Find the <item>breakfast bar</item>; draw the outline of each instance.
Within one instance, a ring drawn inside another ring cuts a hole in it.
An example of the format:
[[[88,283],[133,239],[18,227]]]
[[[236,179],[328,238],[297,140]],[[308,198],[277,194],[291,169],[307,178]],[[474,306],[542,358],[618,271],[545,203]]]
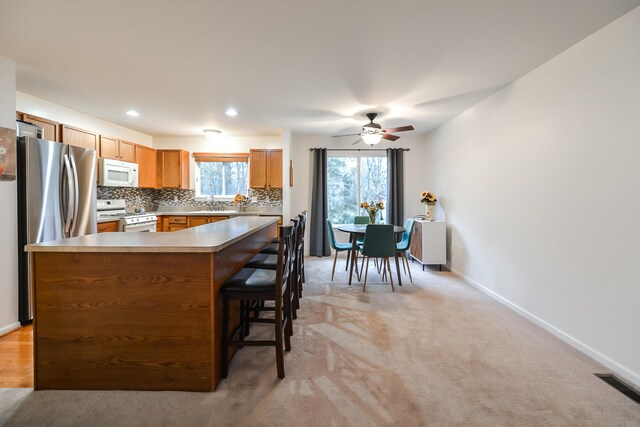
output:
[[[214,391],[219,381],[219,355],[222,321],[221,285],[277,235],[277,219],[272,217],[245,216],[208,224],[172,233],[103,233],[27,246],[34,294],[34,389],[141,390]]]

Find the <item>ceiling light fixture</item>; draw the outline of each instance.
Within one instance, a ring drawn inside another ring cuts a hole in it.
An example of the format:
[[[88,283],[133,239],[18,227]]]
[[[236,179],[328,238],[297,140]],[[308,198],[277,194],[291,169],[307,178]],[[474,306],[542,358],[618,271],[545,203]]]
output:
[[[382,137],[382,134],[374,133],[363,133],[361,136],[365,144],[371,145],[372,146],[377,144],[381,141]]]
[[[139,115],[140,114],[136,111],[134,110],[130,110],[126,112],[126,114],[132,117],[138,117]]]
[[[229,116],[234,117],[238,115],[238,112],[232,107],[231,107],[227,109],[225,113]]]
[[[221,134],[221,132],[220,130],[212,129],[204,129],[203,132],[205,133],[206,137],[210,139],[214,139],[216,137]]]

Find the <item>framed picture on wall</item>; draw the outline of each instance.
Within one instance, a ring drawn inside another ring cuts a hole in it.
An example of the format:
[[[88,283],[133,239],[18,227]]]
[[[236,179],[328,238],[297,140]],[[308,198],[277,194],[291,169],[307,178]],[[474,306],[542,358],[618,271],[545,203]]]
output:
[[[16,134],[14,129],[2,128],[0,126],[0,181],[12,181],[16,179]]]

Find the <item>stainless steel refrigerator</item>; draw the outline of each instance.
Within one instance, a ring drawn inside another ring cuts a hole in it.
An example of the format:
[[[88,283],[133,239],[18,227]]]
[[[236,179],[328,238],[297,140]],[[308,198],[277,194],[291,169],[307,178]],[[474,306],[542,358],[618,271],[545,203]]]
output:
[[[27,136],[21,136],[19,132],[17,156],[19,236],[19,318],[22,325],[32,320],[32,299],[29,275],[28,257],[24,250],[25,245],[97,233],[96,210],[96,151]]]

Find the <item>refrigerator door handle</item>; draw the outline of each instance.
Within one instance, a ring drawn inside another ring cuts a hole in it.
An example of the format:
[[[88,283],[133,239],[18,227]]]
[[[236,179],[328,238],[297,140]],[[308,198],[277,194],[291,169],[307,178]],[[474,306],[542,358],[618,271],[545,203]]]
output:
[[[66,172],[68,197],[68,201],[66,211],[64,230],[65,237],[70,237],[71,222],[73,214],[74,201],[73,200],[75,197],[73,186],[72,175],[71,177],[72,172],[69,160],[69,157],[66,153],[64,156],[64,163]]]
[[[71,164],[73,176],[74,189],[73,206],[72,222],[71,229],[71,234],[75,233],[78,215],[79,199],[79,194],[78,173],[76,163],[73,155],[70,155],[69,157]]]

